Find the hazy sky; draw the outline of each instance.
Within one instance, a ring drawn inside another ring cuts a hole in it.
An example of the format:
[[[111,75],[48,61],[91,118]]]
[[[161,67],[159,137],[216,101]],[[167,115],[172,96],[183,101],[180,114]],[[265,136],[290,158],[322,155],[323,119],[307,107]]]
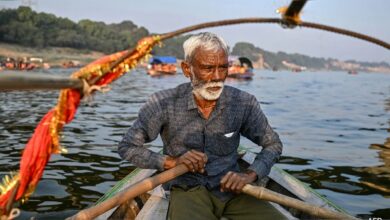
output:
[[[135,24],[146,27],[150,31],[156,33],[169,32],[186,26],[204,22],[226,19],[248,17],[278,17],[276,9],[289,3],[289,0],[187,0],[110,0],[29,0],[36,4],[31,7],[35,10],[50,13],[76,21],[83,19],[88,19],[110,23],[116,23],[125,20],[132,20]],[[319,57],[332,57],[342,59],[353,59],[363,61],[385,61],[390,63],[390,51],[376,45],[360,40],[321,31],[302,28],[298,28],[291,30],[286,30],[275,24],[245,24],[207,29],[224,37],[230,45],[240,41],[250,42],[264,49],[275,52],[280,51],[291,53],[299,53]],[[351,30],[370,35],[390,43],[390,0],[311,0],[306,4],[301,18],[306,21],[321,23]],[[0,8],[15,8],[22,4],[22,0],[0,0]]]

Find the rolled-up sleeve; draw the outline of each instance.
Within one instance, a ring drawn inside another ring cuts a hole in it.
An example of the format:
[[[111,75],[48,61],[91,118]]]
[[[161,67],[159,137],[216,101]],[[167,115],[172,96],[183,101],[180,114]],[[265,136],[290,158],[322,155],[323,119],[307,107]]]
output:
[[[136,166],[142,168],[163,170],[165,156],[161,154],[152,151],[144,147],[144,143],[151,142],[157,138],[165,121],[163,111],[160,104],[159,100],[156,95],[152,95],[145,105],[140,109],[138,117],[136,120],[124,136],[118,147],[118,152],[121,157],[126,160],[132,163]]]
[[[257,155],[254,161],[248,169],[255,171],[259,179],[260,179],[268,175],[272,167],[279,158],[282,152],[283,146],[281,141],[277,133],[270,126],[266,117],[262,111],[258,102],[253,95],[249,100],[247,108],[248,108],[247,113],[245,116],[245,120],[241,129],[241,134],[263,148]]]

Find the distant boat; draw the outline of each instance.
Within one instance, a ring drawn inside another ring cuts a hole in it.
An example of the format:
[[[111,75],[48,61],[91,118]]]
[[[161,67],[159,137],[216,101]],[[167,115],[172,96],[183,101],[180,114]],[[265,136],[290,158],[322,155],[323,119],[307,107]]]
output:
[[[348,74],[354,75],[357,75],[359,73],[355,70],[350,70],[349,69]]]
[[[253,65],[249,58],[243,57],[231,56],[230,55],[229,60],[228,77],[231,78],[242,79],[247,80],[251,80],[254,74],[253,71]]]
[[[151,58],[147,67],[147,73],[151,76],[153,77],[165,75],[175,75],[177,71],[176,63],[177,63],[176,57],[170,56],[155,56]]]
[[[293,72],[300,72],[308,69],[306,68],[308,67],[298,65],[294,63],[284,60],[282,62],[283,65]]]

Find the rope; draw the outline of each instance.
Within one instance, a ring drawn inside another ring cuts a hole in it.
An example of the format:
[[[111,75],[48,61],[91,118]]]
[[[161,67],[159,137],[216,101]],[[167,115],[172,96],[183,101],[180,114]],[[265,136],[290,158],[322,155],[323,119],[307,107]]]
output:
[[[352,37],[370,42],[378,45],[390,50],[390,44],[381,40],[370,36],[355,32],[340,28],[329,26],[321,24],[307,22],[303,22],[298,26],[302,26],[304,27],[318,29],[326,31],[340,34]]]
[[[233,19],[218,21],[203,23],[183,28],[172,32],[166,33],[161,35],[161,40],[165,40],[182,34],[185,33],[201,29],[213,27],[223,26],[239,24],[246,23],[281,23],[281,19],[277,18],[242,18],[238,19]]]
[[[289,22],[283,19],[275,18],[242,18],[240,19],[234,19],[211,22],[209,22],[195,25],[183,28],[172,32],[166,33],[161,35],[161,40],[165,40],[185,33],[201,29],[213,27],[230,25],[246,23],[278,23],[284,25]],[[322,30],[326,31],[340,34],[356,38],[370,42],[376,44],[390,50],[390,44],[376,38],[366,35],[344,29],[315,23],[307,22],[301,22],[298,26]]]
[[[10,211],[9,215],[2,215],[0,216],[0,220],[13,220],[17,218],[17,216],[18,218],[21,212],[20,209],[16,208],[14,208]]]

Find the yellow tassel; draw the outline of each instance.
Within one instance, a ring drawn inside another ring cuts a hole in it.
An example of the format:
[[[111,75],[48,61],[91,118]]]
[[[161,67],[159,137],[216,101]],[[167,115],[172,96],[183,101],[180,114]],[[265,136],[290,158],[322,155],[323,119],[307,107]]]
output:
[[[1,195],[5,194],[15,186],[18,181],[19,181],[20,177],[18,172],[12,172],[4,177],[3,178],[2,183],[0,185],[0,195]]]

